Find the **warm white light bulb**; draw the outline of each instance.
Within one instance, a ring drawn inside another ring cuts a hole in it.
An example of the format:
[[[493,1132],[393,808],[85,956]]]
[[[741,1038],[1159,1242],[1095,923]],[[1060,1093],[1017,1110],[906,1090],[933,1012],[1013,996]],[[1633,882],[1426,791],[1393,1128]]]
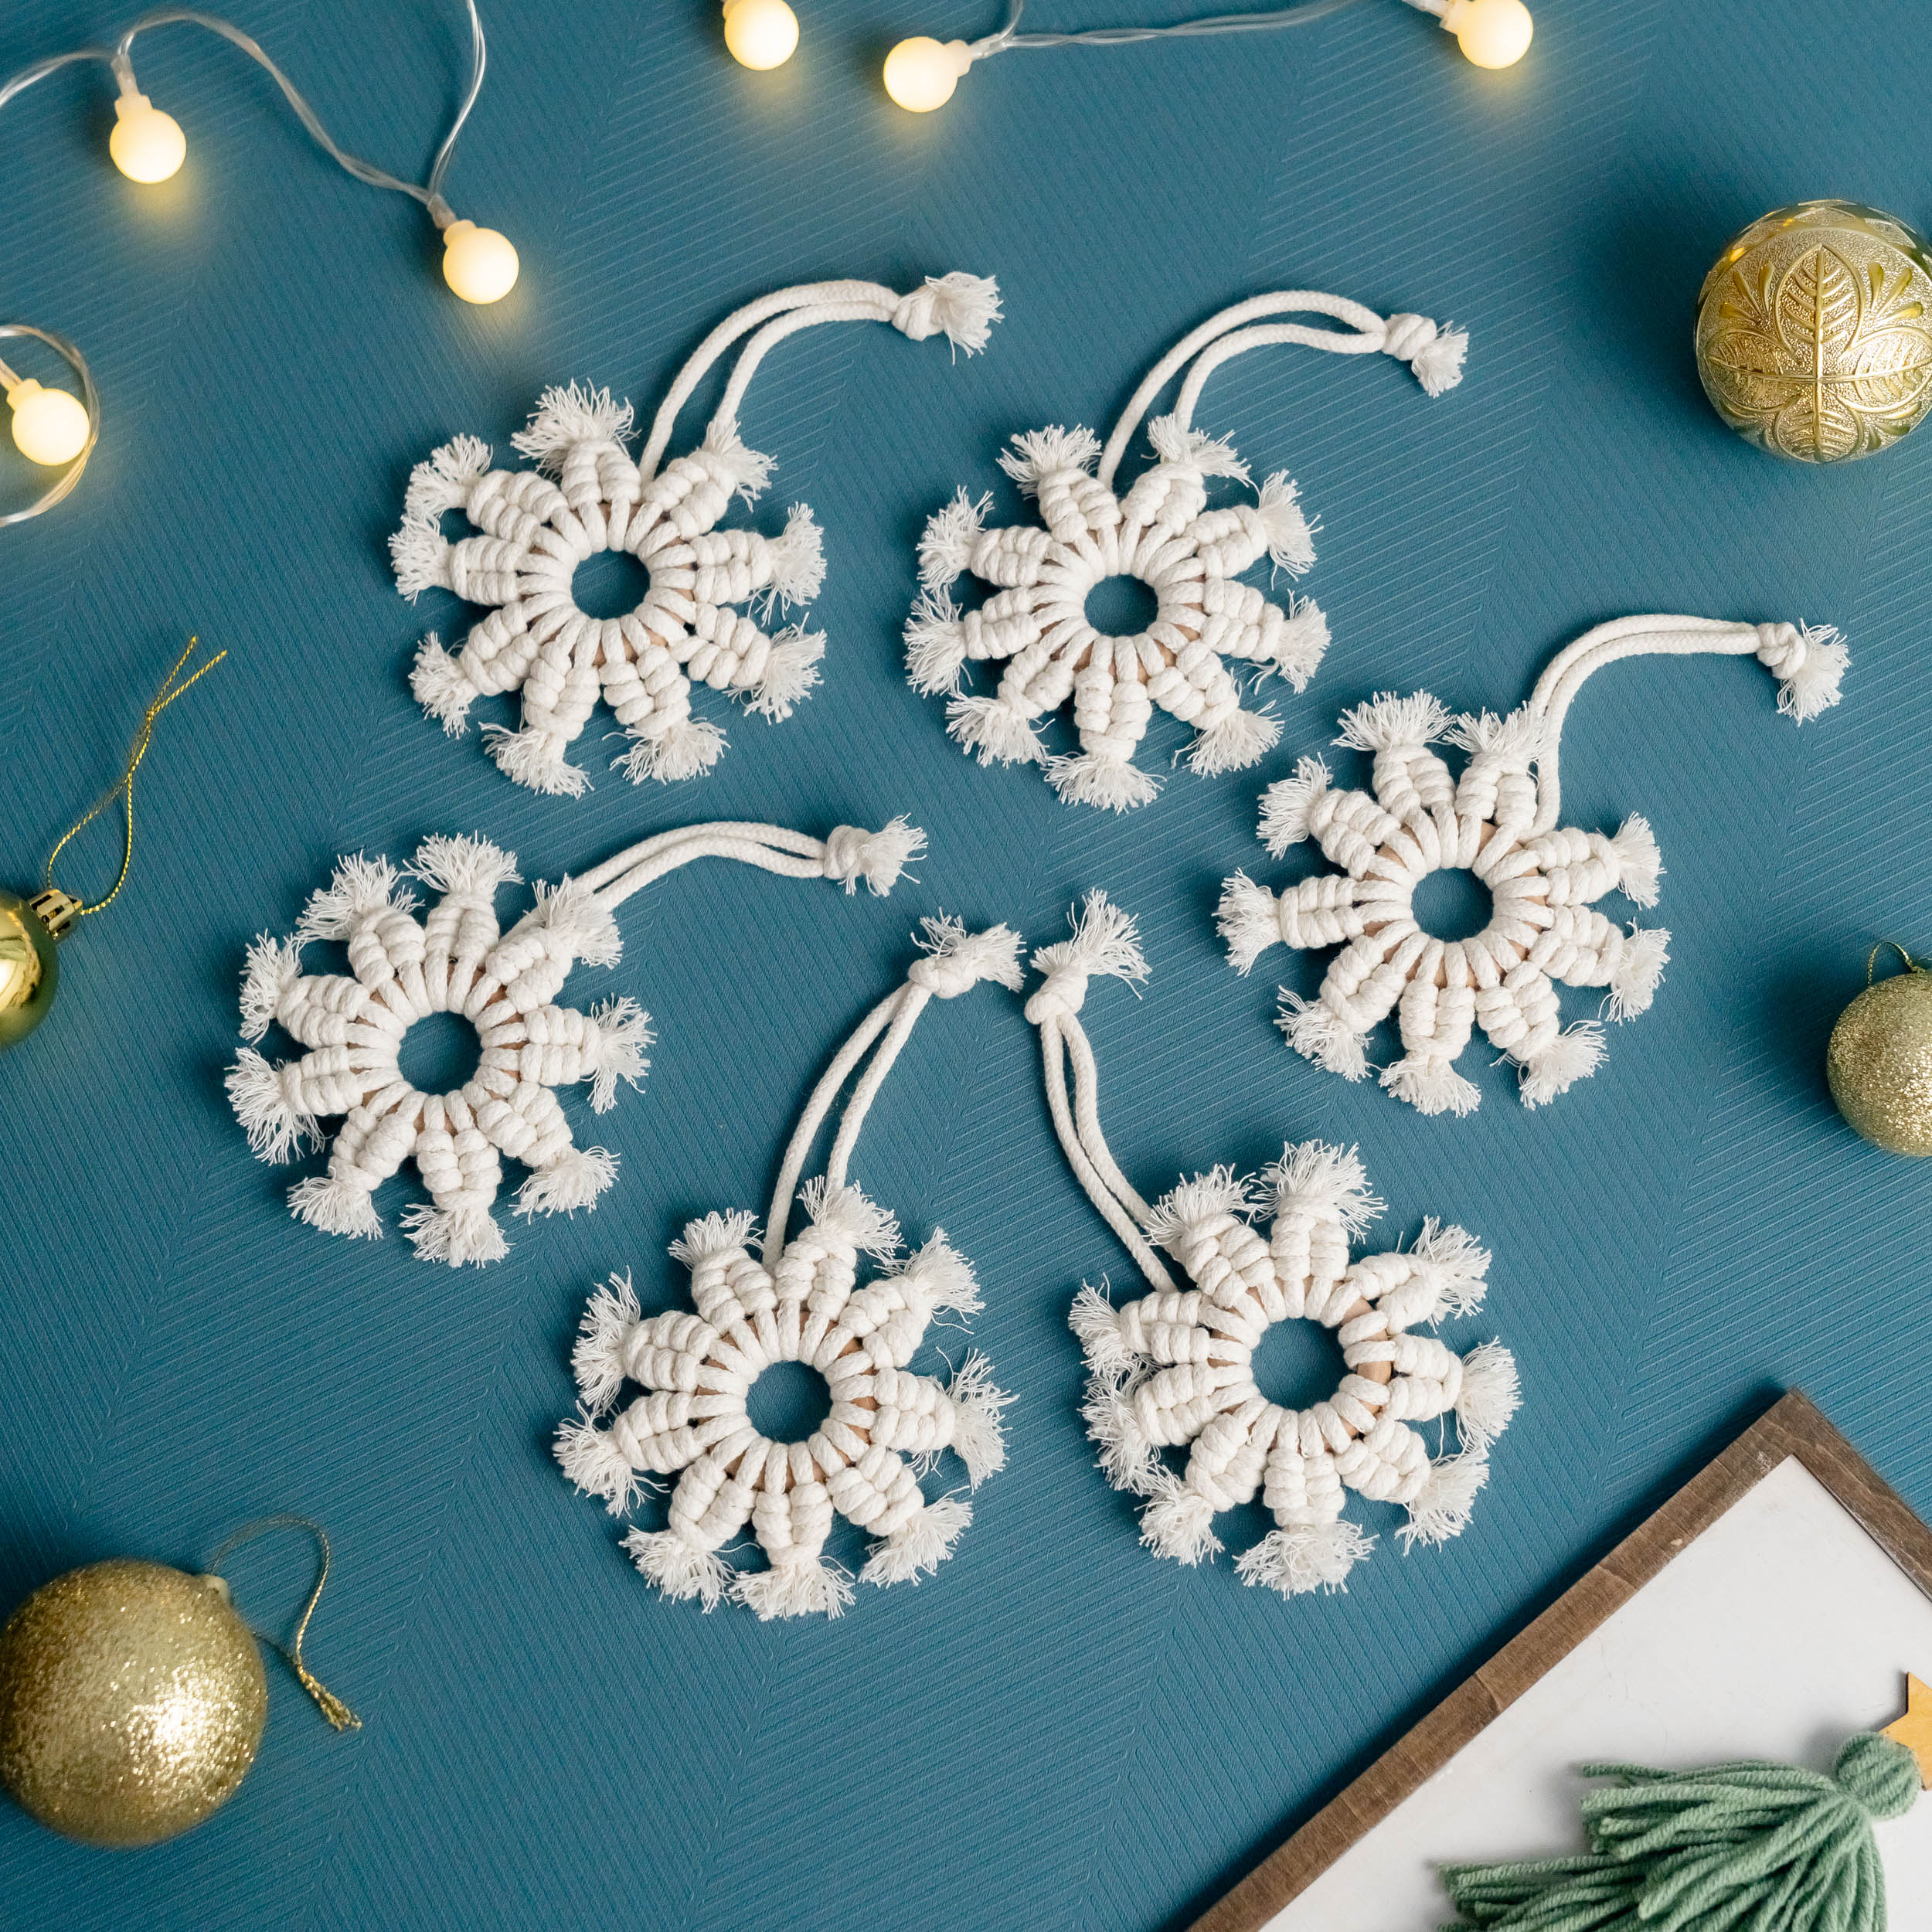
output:
[[[1462,53],[1472,63],[1490,70],[1514,65],[1528,49],[1533,35],[1533,20],[1523,0],[1453,0],[1441,17],[1444,27],[1457,36]]]
[[[181,168],[187,152],[185,136],[174,117],[155,108],[144,94],[124,94],[115,99],[116,123],[110,134],[110,155],[120,172],[136,182],[152,185],[169,179]]]
[[[66,390],[46,389],[31,378],[16,383],[7,396],[12,411],[12,434],[18,447],[30,462],[48,466],[65,465],[79,456],[86,445],[91,427],[87,410],[78,399]]]
[[[728,51],[741,64],[753,70],[767,70],[780,66],[791,56],[798,41],[799,30],[796,15],[786,0],[724,0],[723,15],[724,36]]]
[[[445,250],[442,268],[449,287],[462,299],[478,305],[494,303],[509,293],[519,278],[519,263],[517,252],[505,236],[495,230],[481,228],[469,220],[457,220],[443,230]]]
[[[903,40],[892,49],[884,63],[883,80],[888,95],[901,107],[913,112],[930,112],[952,97],[958,80],[969,70],[972,58],[964,41],[942,43],[931,37],[920,36]]]

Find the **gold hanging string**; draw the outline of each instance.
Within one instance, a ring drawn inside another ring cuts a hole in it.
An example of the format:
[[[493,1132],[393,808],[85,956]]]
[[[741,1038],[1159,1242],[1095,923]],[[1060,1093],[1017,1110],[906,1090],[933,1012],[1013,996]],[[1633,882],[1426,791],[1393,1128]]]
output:
[[[107,895],[94,905],[77,902],[72,910],[78,917],[98,913],[112,903],[126,881],[131,865],[134,838],[134,783],[135,774],[147,752],[159,715],[226,656],[225,649],[178,684],[175,681],[198,647],[198,637],[191,637],[185,648],[158,689],[134,737],[120,777],[56,844],[46,863],[46,889],[55,890],[54,866],[62,851],[83,830],[119,799],[124,800],[124,854],[118,876]]]
[[[291,1643],[287,1645],[249,1625],[253,1634],[281,1654],[330,1724],[338,1730],[361,1729],[361,1719],[314,1675],[301,1658],[301,1648],[308,1624],[326,1582],[332,1558],[330,1540],[318,1523],[294,1515],[278,1515],[262,1519],[244,1527],[224,1542],[208,1560],[210,1574],[226,1556],[247,1543],[275,1529],[293,1528],[307,1531],[316,1542],[320,1565],[313,1588],[298,1621]]]
[[[1869,988],[1872,983],[1876,958],[1889,946],[1899,954],[1906,973],[1920,972],[1925,969],[1897,941],[1882,940],[1874,947],[1868,957],[1867,985]]]

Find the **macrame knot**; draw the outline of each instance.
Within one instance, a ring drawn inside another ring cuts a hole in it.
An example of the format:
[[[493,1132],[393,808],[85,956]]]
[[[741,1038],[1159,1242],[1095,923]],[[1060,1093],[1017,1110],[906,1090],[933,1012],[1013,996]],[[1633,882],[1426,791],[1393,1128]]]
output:
[[[1756,655],[1761,664],[1781,679],[1794,676],[1804,664],[1808,648],[1806,639],[1798,627],[1788,622],[1760,624],[1756,628],[1759,641]]]
[[[1409,365],[1427,394],[1434,397],[1460,383],[1468,338],[1463,332],[1440,328],[1433,319],[1418,315],[1402,312],[1387,318],[1382,352]]]
[[[1849,662],[1849,649],[1833,626],[1799,626],[1787,622],[1758,624],[1757,658],[1780,682],[1778,709],[1796,723],[1802,723],[1840,702],[1842,681]]]
[[[928,955],[915,961],[907,971],[908,982],[935,997],[948,1000],[966,992],[983,981],[992,981],[1017,991],[1022,980],[1019,936],[1002,924],[977,934],[968,934],[961,921],[943,916],[925,920]]]
[[[997,281],[956,270],[941,277],[927,277],[923,286],[899,298],[890,317],[892,325],[909,339],[919,342],[943,332],[954,345],[971,355],[985,346],[992,324],[1000,319],[1002,311]]]
[[[1069,964],[1053,968],[1025,1005],[1024,1016],[1029,1023],[1039,1027],[1049,1017],[1070,1018],[1081,1012],[1091,975],[1084,966]]]
[[[927,841],[922,831],[909,825],[902,815],[876,832],[850,825],[835,826],[825,841],[823,868],[825,878],[843,884],[849,895],[862,879],[878,896],[888,893],[898,880],[906,865],[923,852]]]
[[[1910,1749],[1882,1735],[1867,1733],[1852,1736],[1841,1749],[1833,1766],[1832,1777],[1839,1787],[1874,1821],[1881,1822],[1901,1816],[1913,1806],[1922,1787],[1922,1777],[1916,1757]]]
[[[1388,317],[1383,352],[1406,362],[1412,362],[1416,355],[1436,340],[1440,332],[1433,319],[1417,314],[1400,313]]]

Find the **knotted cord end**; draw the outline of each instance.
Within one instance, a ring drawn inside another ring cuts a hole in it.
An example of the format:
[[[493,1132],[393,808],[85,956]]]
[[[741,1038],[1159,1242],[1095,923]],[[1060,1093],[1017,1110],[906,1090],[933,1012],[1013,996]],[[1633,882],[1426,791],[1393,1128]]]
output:
[[[1002,319],[1003,313],[997,280],[956,270],[942,277],[927,277],[922,287],[900,297],[891,316],[892,325],[910,340],[920,341],[943,332],[956,349],[971,355],[985,348],[992,326]]]
[[[1388,317],[1383,352],[1409,365],[1426,393],[1435,397],[1456,386],[1461,382],[1469,341],[1467,333],[1451,327],[1440,327],[1429,318],[1404,312]]]
[[[1133,917],[1109,901],[1104,890],[1095,889],[1087,894],[1078,913],[1069,915],[1074,929],[1071,937],[1039,949],[1032,956],[1031,969],[1044,975],[1043,983],[1026,1004],[1025,1018],[1038,1026],[1053,1015],[1075,1015],[1081,1010],[1089,978],[1097,974],[1119,978],[1137,989],[1149,974]]]
[[[1774,623],[1758,625],[1757,659],[1780,680],[1778,709],[1801,724],[1841,702],[1842,679],[1850,662],[1849,649],[1835,627]]]

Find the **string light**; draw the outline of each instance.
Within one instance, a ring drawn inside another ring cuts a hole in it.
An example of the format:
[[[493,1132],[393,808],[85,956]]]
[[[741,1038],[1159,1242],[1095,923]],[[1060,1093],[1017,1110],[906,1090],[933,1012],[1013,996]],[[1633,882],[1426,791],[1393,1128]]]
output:
[[[444,238],[444,274],[451,290],[467,301],[481,304],[500,300],[515,283],[519,267],[515,250],[501,233],[458,219],[441,192],[456,143],[479,94],[487,64],[485,39],[474,0],[465,0],[472,39],[472,63],[468,86],[423,184],[406,182],[339,148],[294,83],[253,38],[223,19],[187,8],[165,8],[143,15],[124,32],[114,48],[92,45],[32,63],[0,83],[0,108],[22,92],[64,67],[77,63],[104,63],[118,83],[115,122],[109,138],[110,156],[123,175],[141,184],[154,184],[171,179],[185,163],[188,144],[180,124],[140,90],[131,53],[138,35],[172,24],[196,26],[219,36],[261,66],[276,83],[308,135],[345,172],[368,185],[405,195],[422,204]],[[738,5],[783,6],[783,0],[736,0]]]
[[[48,467],[66,465],[64,474],[39,498],[25,509],[0,515],[0,528],[27,520],[53,508],[74,488],[94,446],[99,428],[98,397],[88,366],[78,346],[64,337],[26,324],[0,324],[0,339],[32,338],[52,349],[67,362],[80,384],[80,396],[23,376],[0,360],[0,386],[11,408],[12,440],[23,456],[35,464]]]
[[[769,70],[784,64],[795,50],[799,36],[798,22],[792,8],[784,0],[723,0],[723,32],[727,49],[741,65],[754,70]]]
[[[958,82],[978,61],[1009,51],[1083,46],[1107,48],[1155,40],[1274,30],[1307,25],[1358,3],[1359,0],[1306,0],[1287,9],[1219,15],[1160,27],[1104,28],[1065,32],[1022,32],[1019,30],[1026,0],[1009,0],[1008,17],[998,31],[977,40],[944,42],[923,35],[901,41],[891,49],[884,63],[884,85],[893,102],[911,112],[931,112],[951,98]],[[1491,68],[1513,65],[1529,46],[1534,26],[1524,0],[1405,0],[1406,4],[1437,17],[1473,64]]]

